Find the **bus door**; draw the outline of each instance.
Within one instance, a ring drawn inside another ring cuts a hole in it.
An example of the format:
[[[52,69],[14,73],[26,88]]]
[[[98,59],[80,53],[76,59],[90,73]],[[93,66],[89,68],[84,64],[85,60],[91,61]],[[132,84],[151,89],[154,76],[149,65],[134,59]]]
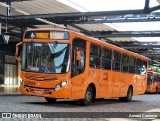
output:
[[[85,69],[86,65],[86,41],[79,39],[75,39],[74,41],[73,39],[72,52],[72,56],[71,73],[71,78],[72,88],[72,92],[71,97],[75,99],[84,98],[82,97],[85,90],[84,91],[85,87],[84,89],[85,86],[84,86],[86,79]]]

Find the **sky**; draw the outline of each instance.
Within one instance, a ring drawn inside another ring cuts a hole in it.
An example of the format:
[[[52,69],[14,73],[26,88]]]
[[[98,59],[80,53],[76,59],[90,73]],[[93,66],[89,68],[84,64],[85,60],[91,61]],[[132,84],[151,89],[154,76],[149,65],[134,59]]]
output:
[[[57,0],[82,12],[102,11],[106,11],[123,10],[128,10],[143,9],[145,4],[145,0]],[[114,24],[108,23],[104,23],[107,25],[120,31],[144,31],[155,30],[159,30],[160,26],[160,22],[133,22],[129,23],[112,23]],[[133,38],[139,41],[146,42],[151,41],[156,42],[154,41],[159,41],[160,43],[160,38],[158,37],[145,37],[145,38],[140,37],[138,38]],[[158,2],[155,0],[150,0],[150,7],[154,7],[154,6],[158,5]]]

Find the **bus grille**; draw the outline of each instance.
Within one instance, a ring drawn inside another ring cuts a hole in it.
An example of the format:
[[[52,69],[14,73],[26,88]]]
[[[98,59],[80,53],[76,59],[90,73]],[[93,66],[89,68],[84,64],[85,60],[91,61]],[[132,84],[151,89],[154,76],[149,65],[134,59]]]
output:
[[[24,76],[26,79],[40,81],[53,81],[58,79],[56,77],[52,75],[40,74],[34,74],[36,73],[33,74],[25,73]]]

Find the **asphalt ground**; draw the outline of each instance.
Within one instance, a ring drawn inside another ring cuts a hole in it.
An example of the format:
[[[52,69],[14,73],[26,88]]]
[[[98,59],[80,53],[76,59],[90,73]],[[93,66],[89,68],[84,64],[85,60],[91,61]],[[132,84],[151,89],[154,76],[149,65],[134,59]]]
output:
[[[128,121],[145,120],[152,120],[156,121],[160,120],[159,116],[160,114],[160,94],[147,94],[135,96],[134,95],[131,102],[120,102],[117,98],[113,99],[101,99],[94,101],[96,102],[89,106],[81,106],[78,101],[71,100],[65,99],[57,100],[57,102],[53,103],[47,103],[45,99],[43,97],[25,96],[24,96],[20,94],[9,95],[1,94],[0,97],[0,112],[3,113],[16,113],[20,115],[24,115],[26,113],[33,113],[40,114],[49,120],[55,120],[59,121],[63,120],[68,121],[75,121],[79,120],[94,121],[100,120],[101,121],[119,121],[123,120],[125,121],[130,120]],[[145,115],[152,114],[151,112],[154,112],[153,115],[156,113],[157,117],[150,117],[144,118],[140,117],[133,118],[132,116],[130,119],[129,115],[133,116],[135,112],[141,115],[145,114],[147,111],[147,114]],[[27,119],[28,117],[24,120],[44,120],[40,117]],[[19,120],[24,117],[19,118],[14,117],[14,119]],[[1,118],[0,120],[4,120],[4,118]],[[48,119],[45,115],[49,116]]]

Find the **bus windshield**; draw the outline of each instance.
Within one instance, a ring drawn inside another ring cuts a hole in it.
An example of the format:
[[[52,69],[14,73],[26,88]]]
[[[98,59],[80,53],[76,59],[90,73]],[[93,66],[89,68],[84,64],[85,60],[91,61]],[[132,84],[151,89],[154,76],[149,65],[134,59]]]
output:
[[[148,85],[152,84],[153,76],[152,74],[148,74],[148,79],[147,83]]]
[[[70,63],[70,48],[69,44],[63,44],[55,42],[56,43],[25,43],[23,44],[22,68],[23,70],[35,72],[50,73],[65,73],[69,71]]]

